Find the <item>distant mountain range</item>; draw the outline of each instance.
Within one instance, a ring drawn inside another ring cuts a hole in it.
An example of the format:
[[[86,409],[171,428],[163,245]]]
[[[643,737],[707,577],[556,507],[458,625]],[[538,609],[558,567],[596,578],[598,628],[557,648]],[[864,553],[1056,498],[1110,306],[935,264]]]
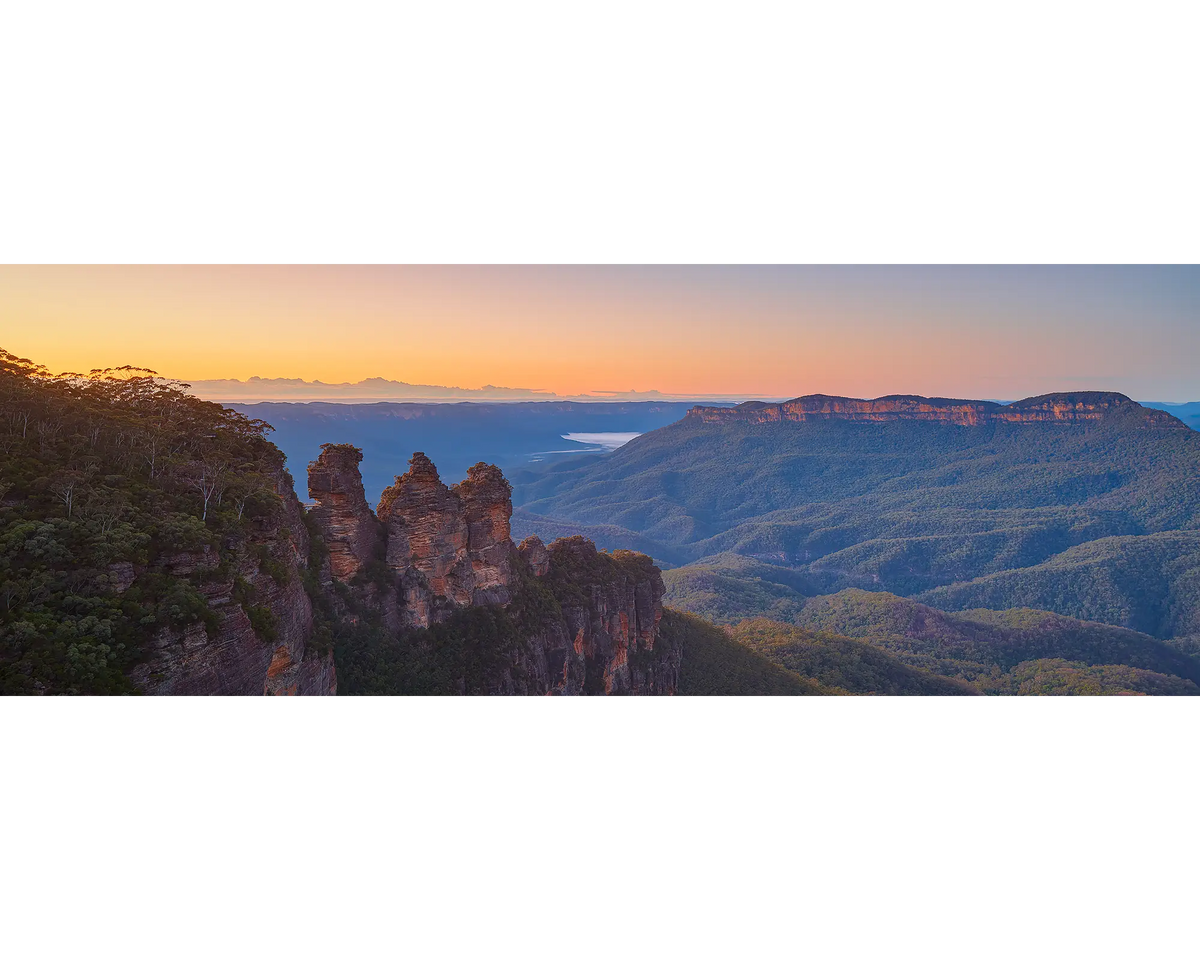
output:
[[[570,400],[585,402],[624,401],[652,401],[730,404],[745,402],[782,403],[787,398],[763,394],[700,393],[672,394],[659,391],[593,389],[581,394],[563,395],[542,388],[507,387],[488,384],[478,388],[410,383],[377,376],[354,382],[329,383],[318,380],[309,381],[298,378],[266,378],[254,376],[247,379],[199,379],[186,382],[189,392],[204,399],[223,403],[273,401],[352,403],[398,400],[437,402],[472,401],[501,402],[509,401]],[[1194,428],[1200,429],[1200,402],[1177,403],[1141,401],[1143,406],[1168,411]],[[1005,401],[984,400],[973,403],[1007,405]]]
[[[495,402],[548,400],[607,401],[735,402],[762,398],[758,396],[709,394],[669,395],[656,390],[593,390],[586,394],[568,396],[541,389],[487,385],[479,388],[420,384],[375,377],[355,382],[329,383],[292,378],[270,378],[252,377],[245,381],[234,379],[194,380],[187,384],[189,392],[203,399],[224,403],[270,401],[357,403],[369,401],[408,400],[432,402],[475,401]]]

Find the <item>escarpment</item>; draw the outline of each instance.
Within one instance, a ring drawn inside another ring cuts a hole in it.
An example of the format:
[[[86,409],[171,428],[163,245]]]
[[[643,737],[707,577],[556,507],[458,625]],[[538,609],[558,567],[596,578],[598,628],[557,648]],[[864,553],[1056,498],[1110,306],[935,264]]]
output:
[[[888,396],[871,400],[812,395],[774,404],[752,401],[729,407],[696,406],[689,411],[687,418],[710,423],[744,422],[751,423],[796,422],[831,420],[882,422],[905,420],[944,423],[962,426],[976,426],[989,423],[1055,423],[1066,424],[1099,421],[1124,414],[1136,415],[1144,426],[1186,429],[1186,425],[1169,413],[1144,407],[1122,394],[1105,392],[1051,394],[1029,398],[1009,404],[975,400],[958,400],[912,396]]]
[[[300,503],[295,495],[290,477],[280,466],[273,481],[281,506],[250,525],[249,533],[218,545],[166,554],[143,570],[133,570],[127,590],[163,576],[195,590],[208,608],[202,620],[183,626],[163,626],[154,634],[148,656],[135,666],[129,677],[143,693],[185,695],[333,695],[338,689],[332,650],[315,641],[313,605],[304,584],[308,569],[310,543]]]

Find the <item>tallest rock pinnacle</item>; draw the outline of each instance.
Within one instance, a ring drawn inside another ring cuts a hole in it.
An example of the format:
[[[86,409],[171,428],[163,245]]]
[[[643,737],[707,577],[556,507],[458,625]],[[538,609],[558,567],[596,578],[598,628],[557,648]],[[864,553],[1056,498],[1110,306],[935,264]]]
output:
[[[411,459],[409,472],[397,477],[395,484],[384,492],[377,513],[387,530],[387,563],[402,584],[407,623],[425,627],[446,607],[440,600],[457,607],[483,603],[507,603],[511,598],[514,548],[510,540],[511,488],[497,467],[481,463],[471,467],[464,482],[447,489],[431,461],[419,451]]]

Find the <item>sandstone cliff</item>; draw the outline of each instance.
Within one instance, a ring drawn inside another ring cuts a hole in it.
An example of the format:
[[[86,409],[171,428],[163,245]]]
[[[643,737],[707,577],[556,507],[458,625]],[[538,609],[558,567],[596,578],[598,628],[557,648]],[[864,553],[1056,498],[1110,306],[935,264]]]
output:
[[[545,575],[559,599],[562,617],[533,638],[535,674],[546,692],[561,693],[645,694],[674,693],[678,682],[680,650],[670,649],[661,638],[662,598],[665,591],[660,572],[645,555],[622,550],[610,555],[599,553],[592,542],[578,536],[555,541],[548,549],[549,562]]]
[[[1168,413],[1144,407],[1122,394],[1102,392],[1052,394],[1029,398],[1005,405],[988,401],[929,398],[914,396],[890,396],[869,400],[813,395],[775,404],[753,401],[730,407],[697,406],[688,412],[687,418],[713,423],[738,422],[760,423],[835,420],[882,422],[905,420],[937,422],[965,426],[975,426],[988,423],[1057,423],[1064,424],[1099,421],[1124,414],[1136,415],[1145,426],[1187,429],[1186,425]]]

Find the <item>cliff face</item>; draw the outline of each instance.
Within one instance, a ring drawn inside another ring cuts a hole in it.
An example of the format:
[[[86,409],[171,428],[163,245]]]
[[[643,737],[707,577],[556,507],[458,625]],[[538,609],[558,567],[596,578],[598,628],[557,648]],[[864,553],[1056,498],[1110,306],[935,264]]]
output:
[[[312,604],[302,582],[309,556],[309,538],[290,477],[281,468],[275,482],[283,510],[272,519],[257,525],[250,537],[197,551],[173,554],[160,558],[149,572],[187,580],[197,588],[210,610],[208,619],[180,629],[164,627],[155,635],[151,655],[136,666],[130,677],[144,693],[186,695],[335,695],[337,684],[332,652],[317,650],[311,643],[314,626]]]
[[[1097,421],[1121,414],[1136,416],[1144,426],[1188,429],[1183,422],[1165,411],[1145,407],[1122,394],[1101,392],[1074,394],[1052,394],[1020,400],[1001,408],[999,419],[1012,423]]]
[[[1115,393],[1092,392],[1075,394],[1053,394],[1030,398],[1006,405],[988,401],[958,400],[912,396],[892,396],[869,400],[813,395],[775,404],[748,402],[731,408],[698,406],[689,411],[687,418],[713,423],[736,422],[760,423],[835,420],[882,422],[905,420],[937,422],[965,426],[974,426],[995,422],[1022,423],[1072,423],[1096,421],[1124,413],[1136,413],[1147,426],[1175,428],[1185,426],[1181,421],[1162,411],[1145,408],[1123,395]]]
[[[592,542],[581,537],[558,539],[547,548],[536,537],[525,540],[515,561],[520,566],[519,577],[534,577],[543,597],[553,597],[552,607],[524,630],[517,644],[506,650],[507,661],[492,672],[484,687],[488,693],[552,695],[673,695],[678,687],[681,651],[663,638],[660,626],[664,588],[661,573],[647,556],[626,551],[600,553]],[[545,558],[536,566],[529,560]]]
[[[660,633],[664,587],[660,572],[645,555],[620,550],[611,555],[599,554],[594,544],[580,536],[557,540],[548,548],[549,562],[546,577],[560,599],[563,620],[534,638],[539,671],[544,661],[546,692],[565,694],[595,693],[612,694],[673,694],[678,684],[680,650],[667,648]]]

